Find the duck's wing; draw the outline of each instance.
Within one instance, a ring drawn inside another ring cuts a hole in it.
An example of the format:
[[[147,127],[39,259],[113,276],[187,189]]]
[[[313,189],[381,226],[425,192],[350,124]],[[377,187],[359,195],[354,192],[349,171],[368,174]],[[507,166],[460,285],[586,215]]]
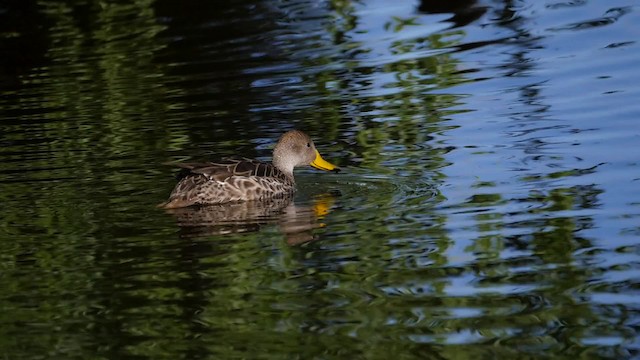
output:
[[[167,202],[158,206],[165,208],[177,208],[200,204],[213,204],[244,200],[251,200],[262,197],[268,190],[270,194],[282,194],[293,185],[292,181],[283,173],[271,164],[248,159],[227,159],[217,162],[189,163],[173,164],[183,169],[178,175],[178,181]]]
[[[261,177],[275,177],[280,178],[283,176],[281,172],[271,164],[251,159],[242,158],[240,159],[226,159],[216,162],[192,163],[179,163],[175,165],[183,169],[178,175],[178,179],[181,180],[190,175],[203,175],[209,179],[222,182],[226,181],[233,176],[248,177],[252,176]]]

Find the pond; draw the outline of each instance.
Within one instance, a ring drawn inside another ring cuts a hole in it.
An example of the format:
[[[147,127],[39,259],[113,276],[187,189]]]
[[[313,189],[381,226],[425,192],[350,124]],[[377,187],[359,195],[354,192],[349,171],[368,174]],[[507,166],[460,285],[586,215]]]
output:
[[[154,0],[112,1],[31,0],[0,5],[0,338],[0,351],[5,358],[160,359],[301,359],[628,358],[640,356],[640,141],[640,15],[636,1],[472,1],[240,0],[211,2]],[[306,131],[325,158],[343,169],[337,175],[308,168],[296,169],[296,197],[269,202],[166,211],[155,207],[166,199],[176,183],[174,163],[217,159],[234,155],[269,161],[276,139],[292,128]]]

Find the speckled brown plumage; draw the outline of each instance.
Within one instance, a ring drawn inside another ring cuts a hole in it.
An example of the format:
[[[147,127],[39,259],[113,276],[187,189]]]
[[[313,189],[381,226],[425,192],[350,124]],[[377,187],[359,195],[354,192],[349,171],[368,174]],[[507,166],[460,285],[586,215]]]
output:
[[[324,170],[333,171],[338,170],[335,166],[323,160],[315,148],[312,140],[305,133],[295,130],[286,133],[281,137],[274,150],[274,164],[248,159],[229,159],[219,162],[189,163],[175,164],[183,169],[179,177],[179,181],[166,203],[158,205],[167,209],[198,205],[218,204],[230,202],[248,201],[287,196],[291,195],[295,190],[295,183],[293,175],[293,168],[297,166],[308,165]]]
[[[295,186],[294,181],[271,164],[259,162],[255,160],[245,159],[241,160],[226,160],[221,162],[193,163],[176,164],[180,167],[187,170],[182,172],[180,180],[171,194],[165,208],[173,208],[193,205],[216,204],[230,202],[256,200],[272,197],[287,195],[293,193]]]

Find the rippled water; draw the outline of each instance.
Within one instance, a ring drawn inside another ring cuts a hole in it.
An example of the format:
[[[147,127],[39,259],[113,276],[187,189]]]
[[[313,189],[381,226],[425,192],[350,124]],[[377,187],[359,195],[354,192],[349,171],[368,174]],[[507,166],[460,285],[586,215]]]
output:
[[[632,358],[640,355],[640,226],[640,153],[639,28],[638,5],[632,1],[276,1],[178,2],[146,0],[126,2],[49,0],[0,4],[0,306],[0,352],[7,358],[369,358]],[[302,169],[296,173],[299,190],[294,200],[174,211],[157,210],[175,184],[174,171],[164,163],[239,155],[269,160],[274,141],[292,127],[308,131],[325,158],[344,168],[340,175]]]

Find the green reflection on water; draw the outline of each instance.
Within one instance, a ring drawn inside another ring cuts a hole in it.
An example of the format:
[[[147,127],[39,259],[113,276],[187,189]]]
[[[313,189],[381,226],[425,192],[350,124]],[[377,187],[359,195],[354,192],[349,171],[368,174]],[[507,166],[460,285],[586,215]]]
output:
[[[430,89],[445,89],[465,81],[454,55],[438,54],[361,67],[357,58],[345,60],[346,71],[393,76],[368,93],[342,70],[323,69],[301,76],[314,87],[305,94],[314,104],[300,111],[296,123],[320,138],[334,154],[345,155],[336,162],[353,166],[351,177],[365,184],[360,194],[354,185],[334,185],[345,190],[322,221],[327,226],[313,230],[319,241],[291,248],[276,224],[268,223],[258,232],[199,238],[180,238],[172,217],[153,209],[173,184],[159,164],[168,157],[190,155],[194,141],[215,134],[217,149],[232,152],[254,146],[242,137],[259,138],[262,130],[252,123],[230,123],[220,129],[220,119],[192,123],[171,117],[189,107],[182,95],[204,90],[182,89],[166,63],[156,59],[168,47],[161,35],[168,27],[159,24],[152,0],[126,3],[88,2],[92,21],[82,26],[67,2],[40,1],[40,6],[54,24],[50,29],[49,64],[21,80],[26,87],[10,94],[16,101],[7,108],[18,115],[5,129],[0,198],[5,206],[0,209],[2,314],[3,327],[0,346],[5,354],[32,357],[223,357],[227,358],[314,357],[411,358],[437,356],[445,358],[516,357],[520,352],[594,356],[607,352],[584,342],[602,329],[623,339],[633,339],[627,311],[589,302],[590,281],[609,269],[589,266],[590,259],[575,254],[593,244],[575,233],[594,224],[588,215],[572,216],[569,211],[596,208],[602,190],[595,186],[555,186],[514,200],[497,191],[495,182],[477,179],[477,193],[460,204],[446,207],[443,193],[424,183],[445,184],[448,148],[440,134],[455,128],[447,119],[462,111],[460,95],[429,93]],[[376,50],[344,37],[358,28],[352,1],[332,1],[331,16],[342,20],[327,25],[334,45],[366,55]],[[421,48],[436,50],[455,46],[463,31],[452,31],[392,42],[387,50],[396,55],[409,55]],[[401,32],[413,24],[413,19],[390,18],[388,31]],[[579,176],[593,169],[551,172],[542,181]],[[320,67],[337,62],[335,54],[306,60],[304,66]],[[196,114],[193,118],[234,112],[231,106]],[[528,210],[509,211],[506,207],[514,201],[529,204]],[[464,237],[468,241],[462,253],[453,253],[457,240]],[[535,176],[519,178],[524,184],[542,180]],[[377,186],[376,175],[393,186]]]

